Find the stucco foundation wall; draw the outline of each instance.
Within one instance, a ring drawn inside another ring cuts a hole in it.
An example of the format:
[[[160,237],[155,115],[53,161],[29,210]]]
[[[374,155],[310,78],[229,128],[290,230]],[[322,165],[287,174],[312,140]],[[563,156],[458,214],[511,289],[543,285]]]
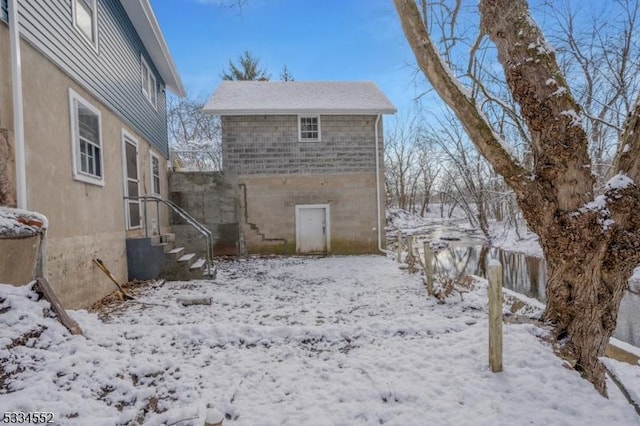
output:
[[[376,209],[375,173],[349,173],[337,175],[300,175],[238,176],[240,198],[241,230],[249,253],[281,253],[292,254],[296,253],[295,230],[295,206],[299,204],[330,204],[330,245],[332,254],[377,253],[377,233],[378,227]]]
[[[76,309],[86,307],[105,296],[117,290],[116,286],[92,262],[92,258],[100,258],[121,284],[127,281],[127,271],[125,237],[125,231],[118,232],[107,232],[68,237],[49,238],[47,242],[48,274],[50,284],[67,309]]]
[[[40,245],[41,237],[40,233],[29,237],[15,238],[0,238],[0,283],[11,284],[18,286],[25,285],[32,281],[35,277],[36,267]]]
[[[100,257],[120,282],[126,281],[127,274],[125,237],[145,234],[143,229],[126,231],[125,224],[122,131],[126,131],[138,139],[140,194],[151,194],[149,143],[120,117],[84,89],[27,43],[23,41],[21,45],[27,176],[27,208],[45,214],[49,221],[47,245],[48,261],[48,280],[66,308],[85,307],[114,291],[114,284],[91,262],[94,257]],[[74,180],[72,174],[72,153],[69,99],[69,87],[101,112],[101,125],[104,186],[98,186]],[[12,142],[13,123],[5,120],[11,119],[10,74],[5,72],[6,61],[0,61],[0,120],[8,129]],[[0,25],[0,56],[8,58],[8,33],[5,25]],[[160,155],[162,197],[167,197],[166,172],[166,159]],[[161,213],[160,230],[168,230],[168,213],[165,208]],[[155,217],[152,206],[148,218]]]

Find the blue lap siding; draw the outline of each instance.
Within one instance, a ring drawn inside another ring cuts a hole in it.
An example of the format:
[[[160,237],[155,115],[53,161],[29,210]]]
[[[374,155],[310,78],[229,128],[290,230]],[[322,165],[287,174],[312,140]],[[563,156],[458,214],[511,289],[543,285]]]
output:
[[[72,0],[20,0],[20,20],[22,36],[83,87],[118,115],[168,158],[168,149],[165,86],[127,14],[118,0],[97,0],[98,14],[98,41],[95,48],[74,25],[72,13]],[[153,107],[142,92],[140,59],[142,55],[154,74],[157,84],[157,108]],[[0,0],[4,20],[6,0]]]

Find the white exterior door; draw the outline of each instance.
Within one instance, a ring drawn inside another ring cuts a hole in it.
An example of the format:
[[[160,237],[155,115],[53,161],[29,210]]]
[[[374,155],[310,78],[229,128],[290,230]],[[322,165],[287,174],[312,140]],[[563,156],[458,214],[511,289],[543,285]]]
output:
[[[325,253],[329,251],[329,205],[296,205],[296,244],[298,253]]]

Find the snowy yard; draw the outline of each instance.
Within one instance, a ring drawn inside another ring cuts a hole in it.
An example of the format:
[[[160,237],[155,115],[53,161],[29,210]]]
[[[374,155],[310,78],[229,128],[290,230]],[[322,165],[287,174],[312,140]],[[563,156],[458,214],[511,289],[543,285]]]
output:
[[[215,410],[225,416],[224,425],[516,425],[638,425],[636,412],[611,389],[612,400],[605,399],[553,354],[551,348],[537,337],[545,332],[529,324],[505,325],[504,373],[494,374],[488,369],[486,292],[482,285],[461,302],[457,295],[441,306],[426,298],[420,276],[402,272],[393,261],[380,256],[253,259],[222,263],[216,281],[173,282],[140,291],[138,300],[167,306],[126,303],[107,306],[108,315],[71,310],[87,337],[69,335],[55,320],[41,316],[46,302],[34,302],[28,289],[0,286],[0,385],[0,411],[44,411],[54,413],[56,424],[71,425],[158,424],[203,425],[206,412]],[[212,297],[212,305],[181,306],[176,297]],[[17,341],[22,335],[31,331],[31,337]]]

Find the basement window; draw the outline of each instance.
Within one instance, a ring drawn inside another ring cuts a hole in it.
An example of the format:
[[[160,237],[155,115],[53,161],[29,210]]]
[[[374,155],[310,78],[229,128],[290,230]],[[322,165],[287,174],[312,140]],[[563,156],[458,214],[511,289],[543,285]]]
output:
[[[102,149],[101,138],[101,116],[100,111],[79,95],[74,90],[69,89],[71,131],[73,170],[73,179],[96,185],[104,186]]]
[[[320,141],[320,116],[299,116],[299,141],[304,142],[308,141],[311,142],[316,141]]]

